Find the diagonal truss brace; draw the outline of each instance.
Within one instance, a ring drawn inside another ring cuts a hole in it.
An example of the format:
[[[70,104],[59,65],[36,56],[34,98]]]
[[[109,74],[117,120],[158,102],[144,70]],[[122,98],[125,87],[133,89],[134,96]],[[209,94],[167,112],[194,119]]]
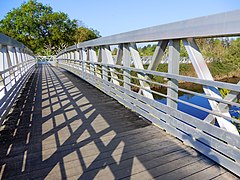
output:
[[[240,93],[235,91],[230,91],[224,99],[225,100],[231,102],[237,102],[240,98]],[[228,113],[229,111],[229,105],[223,103],[219,103],[221,104],[218,104],[218,108],[220,109],[222,113]],[[210,123],[214,124],[215,122],[215,117],[211,114],[210,114],[203,120],[205,121],[209,123]],[[240,85],[240,81],[236,84],[239,85]]]
[[[141,58],[137,49],[136,43],[130,43],[129,48],[135,67],[139,69],[144,69]],[[150,91],[142,90],[143,95],[146,97],[151,98],[149,99],[154,99],[152,93]],[[146,89],[150,90],[150,85],[144,81],[141,80],[139,81],[142,88],[143,87]],[[143,75],[138,73],[138,78],[144,79],[147,77]]]
[[[123,56],[123,46],[125,45],[121,44],[118,46],[116,60],[115,64],[117,65],[121,65]]]
[[[105,64],[110,64],[115,65],[112,55],[111,51],[109,46],[103,46],[102,49],[102,62]],[[112,78],[111,80],[114,84],[119,85],[119,82],[117,81],[118,77],[114,72],[114,69],[110,68],[110,74]],[[105,69],[102,70],[105,71],[107,70],[105,66]]]
[[[88,57],[90,62],[96,63],[98,61],[96,53],[94,49],[93,48],[89,48],[88,51]],[[92,75],[96,75],[95,74],[96,69],[94,64],[89,64],[91,73]]]
[[[161,62],[161,60],[163,56],[169,41],[167,40],[162,40],[164,41],[159,41],[154,52],[151,62],[148,67],[148,70],[156,70],[158,66]]]
[[[214,80],[211,74],[197,45],[194,39],[192,38],[188,38],[190,39],[183,39],[183,43],[186,49],[190,59],[192,63],[198,77],[198,78],[208,80],[214,81]],[[236,128],[232,123],[225,119],[221,117],[215,116],[213,116],[217,121],[220,127],[227,130],[228,131],[238,135],[239,134]],[[203,89],[205,93],[206,94],[210,96],[215,97],[221,99],[221,97],[218,88],[214,87],[204,86]],[[208,100],[212,110],[223,114],[226,116],[231,117],[230,113],[228,112],[222,112],[220,108],[219,107],[217,102],[213,100]]]

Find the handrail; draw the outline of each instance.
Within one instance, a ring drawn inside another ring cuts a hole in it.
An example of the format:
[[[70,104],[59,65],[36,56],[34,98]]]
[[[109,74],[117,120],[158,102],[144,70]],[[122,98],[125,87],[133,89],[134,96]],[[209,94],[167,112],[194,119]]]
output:
[[[11,38],[8,36],[4,34],[0,33],[0,43],[1,45],[5,45],[13,47],[15,47],[23,49],[27,53],[33,56],[34,56],[34,53],[28,48],[23,44],[16,40],[12,38]]]
[[[230,113],[231,107],[240,108],[240,82],[236,84],[214,81],[206,63],[196,42],[195,38],[240,36],[240,10],[230,12],[203,17],[147,28],[133,31],[96,39],[69,47],[60,52],[57,56],[58,66],[71,72],[88,82],[108,95],[114,98],[128,108],[134,111],[186,143],[236,174],[240,176],[240,143],[239,128],[240,122]],[[187,52],[198,78],[185,76],[179,74],[180,55],[180,41],[182,41]],[[136,44],[142,42],[153,42],[157,42],[157,46],[148,66],[143,67],[143,61],[138,51]],[[184,101],[178,97],[180,93],[185,93],[202,97],[208,101],[210,108]],[[202,119],[192,115],[188,112],[179,111],[178,104],[181,103],[199,110],[203,111],[207,114],[206,118]],[[178,86],[182,82],[186,82],[201,86],[204,94]],[[168,55],[168,73],[155,71],[166,54]],[[111,45],[117,46],[117,53],[116,57],[112,57]],[[219,91],[220,88],[229,90],[226,97],[222,97]],[[156,95],[165,98],[165,105],[155,100]],[[155,87],[161,88],[164,87],[163,91],[156,90]],[[153,78],[161,79],[161,83]],[[168,46],[168,52],[164,54]]]
[[[240,35],[239,31],[240,25],[240,10],[235,10],[235,11],[207,16],[177,22],[145,28],[128,32],[96,39],[85,42],[75,45],[69,47],[62,51],[57,55],[59,55],[72,50],[76,48],[85,48],[97,46],[107,45],[111,45],[123,43],[138,42],[148,42],[161,40],[174,39],[180,39],[192,37],[198,38],[217,37],[236,36]]]
[[[13,66],[12,66],[9,68],[2,71],[0,71],[0,74],[3,74],[13,69],[14,68],[18,67],[23,64],[28,62],[35,61],[37,61],[35,59],[31,59],[26,61]]]
[[[176,79],[180,81],[183,81],[195,83],[210,86],[216,86],[220,88],[226,89],[234,91],[240,91],[240,86],[237,84],[228,83],[224,82],[207,80],[205,79],[201,79],[194,77],[179,75],[174,74],[170,73],[156,71],[144,69],[135,68],[131,67],[126,67],[119,65],[110,64],[98,62],[90,62],[82,60],[69,59],[63,58],[65,59],[58,59],[58,61],[63,61],[65,60],[70,61],[87,63],[97,65],[107,66],[111,68],[117,68],[125,70],[134,71],[138,72],[139,73],[149,74],[159,76],[166,78],[172,79]]]

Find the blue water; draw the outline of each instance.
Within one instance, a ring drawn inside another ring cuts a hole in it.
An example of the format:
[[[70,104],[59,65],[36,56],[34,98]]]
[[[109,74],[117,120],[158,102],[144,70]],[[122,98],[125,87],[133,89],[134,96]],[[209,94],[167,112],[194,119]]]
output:
[[[212,110],[208,101],[206,98],[198,96],[195,96],[186,94],[184,95],[179,97],[179,99],[196,105],[203,107],[209,110]],[[206,112],[193,107],[187,105],[182,103],[178,103],[178,110],[179,110],[193,116],[203,120],[204,119],[206,118],[209,113]],[[240,108],[233,106],[232,106],[229,111],[232,117],[240,117],[239,111],[240,113]],[[165,99],[157,100],[158,101],[164,104],[166,104],[166,97]]]
[[[38,61],[38,64],[48,64],[50,62],[46,61]]]

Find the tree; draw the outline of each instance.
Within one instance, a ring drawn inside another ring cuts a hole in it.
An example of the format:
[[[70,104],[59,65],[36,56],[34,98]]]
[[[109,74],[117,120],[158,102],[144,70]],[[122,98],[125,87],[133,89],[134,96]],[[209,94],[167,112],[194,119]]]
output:
[[[74,44],[75,40],[74,38],[77,28],[77,21],[69,19],[67,14],[60,12],[53,12],[52,7],[39,3],[35,0],[30,0],[24,3],[18,8],[14,9],[7,14],[4,19],[0,21],[0,32],[5,34],[21,42],[30,48],[35,53],[39,54],[43,54],[47,51],[52,54],[59,50],[62,45],[63,44],[68,46]],[[43,49],[45,47],[49,48],[51,49]]]
[[[230,43],[230,45],[227,52],[226,58],[227,62],[233,64],[233,66],[237,67],[237,69],[240,69],[240,50],[239,52],[240,46],[240,38],[236,38],[238,39],[233,39]]]
[[[79,27],[76,32],[75,39],[76,42],[79,43],[89,40],[94,39],[100,37],[100,35],[98,31],[96,30],[90,29],[83,26],[81,27]]]

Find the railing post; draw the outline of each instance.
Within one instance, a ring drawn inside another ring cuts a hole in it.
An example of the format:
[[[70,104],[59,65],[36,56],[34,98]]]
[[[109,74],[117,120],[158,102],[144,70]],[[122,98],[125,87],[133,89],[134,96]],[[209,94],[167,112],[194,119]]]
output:
[[[17,80],[22,76],[22,72],[21,67],[23,65],[18,65],[20,64],[19,59],[19,52],[17,47],[15,47],[15,51],[14,51],[16,62],[16,63],[18,66],[17,67],[18,71]]]
[[[106,59],[104,51],[105,51],[105,47],[101,46],[100,48],[101,54],[100,52],[101,56],[101,59],[103,64],[107,63],[107,59]],[[104,80],[108,81],[108,77],[106,76],[108,76],[107,67],[104,65],[102,65],[102,76]]]
[[[130,67],[131,63],[131,59],[130,55],[129,46],[128,44],[123,44],[123,66],[126,67]],[[123,76],[124,84],[123,84],[125,88],[129,90],[131,89],[131,85],[129,84],[130,82],[130,71],[128,70],[123,70]]]
[[[83,62],[82,53],[81,49],[78,49],[78,57],[80,61],[81,67],[80,65],[79,69],[81,72],[81,77],[83,77]]]
[[[86,73],[85,66],[86,68],[85,64],[87,57],[86,53],[84,49],[81,49],[82,63],[82,78],[85,79],[85,71]]]
[[[92,63],[96,63],[97,62],[97,58],[95,50],[93,48],[89,48],[89,61]],[[95,68],[95,64],[90,64],[90,68],[92,76],[93,75],[97,74],[96,73],[95,70],[96,72]]]
[[[11,67],[15,65],[17,65],[16,62],[16,60],[14,54],[14,47],[10,46],[8,46],[8,53],[7,53],[8,55],[9,67]],[[17,73],[16,71],[17,67],[13,68],[12,70],[10,70],[11,83],[13,86],[16,82],[16,77]]]
[[[168,68],[168,73],[175,74],[179,74],[179,68],[180,50],[180,40],[170,40],[169,43],[169,51]],[[178,97],[178,81],[175,79],[170,79],[168,82],[168,86],[170,86],[167,90],[167,97],[168,95],[167,101],[167,105],[173,108],[176,108],[177,110],[177,102],[170,98],[174,98],[177,99]]]

